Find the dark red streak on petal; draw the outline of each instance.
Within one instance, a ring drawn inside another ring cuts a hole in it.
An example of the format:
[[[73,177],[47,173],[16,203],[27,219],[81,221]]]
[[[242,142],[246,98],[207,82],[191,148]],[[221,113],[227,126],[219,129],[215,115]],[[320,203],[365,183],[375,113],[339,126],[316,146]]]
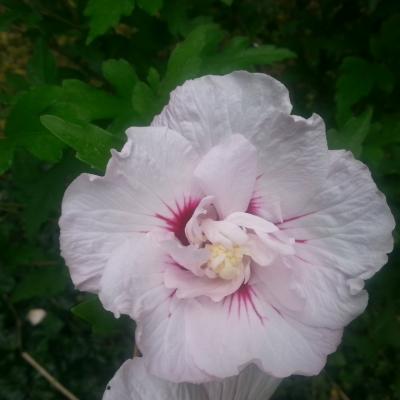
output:
[[[248,285],[242,285],[236,292],[229,296],[228,312],[230,316],[233,308],[233,304],[235,299],[237,300],[237,306],[238,318],[241,318],[242,305],[243,305],[247,316],[249,316],[249,313],[253,311],[263,325],[266,318],[260,314],[255,304],[253,297],[256,295],[253,289]],[[224,301],[228,298],[225,298],[224,300]]]
[[[262,197],[260,196],[253,196],[250,201],[246,211],[246,213],[257,215],[261,207],[261,201]]]
[[[187,223],[190,219],[199,203],[200,200],[185,197],[181,205],[177,200],[175,203],[175,207],[173,208],[170,206],[166,205],[171,214],[172,215],[167,216],[159,214],[160,213],[155,214],[155,217],[161,220],[165,223],[165,227],[168,231],[173,232],[179,241],[184,245],[189,245],[189,242],[186,236],[185,232],[185,228]]]
[[[274,224],[279,226],[280,225],[285,224],[285,223],[297,220],[310,215],[315,214],[315,212],[309,212],[311,213],[307,213],[297,216],[286,219],[280,222],[275,222]]]

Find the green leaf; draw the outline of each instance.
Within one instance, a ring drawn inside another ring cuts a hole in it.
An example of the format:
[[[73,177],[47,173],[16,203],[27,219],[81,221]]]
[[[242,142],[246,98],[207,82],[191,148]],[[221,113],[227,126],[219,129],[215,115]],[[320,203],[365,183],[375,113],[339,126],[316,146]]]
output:
[[[63,81],[63,88],[61,97],[51,110],[51,113],[58,115],[64,118],[87,121],[110,119],[115,118],[121,111],[124,106],[125,102],[119,98],[101,90],[80,81],[71,79]]]
[[[370,130],[372,114],[372,109],[368,109],[359,116],[350,118],[339,131],[333,130],[328,131],[328,140],[330,148],[351,150],[355,157],[360,157],[363,148],[363,144]]]
[[[134,111],[142,118],[141,122],[146,123],[150,122],[155,113],[158,111],[161,106],[160,98],[157,97],[155,93],[150,87],[150,86],[143,82],[138,82],[135,87],[133,92],[132,99],[132,104]]]
[[[135,0],[89,0],[84,12],[84,13],[89,19],[89,26],[90,28],[86,43],[89,44],[97,37],[105,33],[108,29],[117,25],[121,17],[130,15],[134,8]]]
[[[95,295],[89,299],[79,304],[71,309],[72,313],[90,324],[94,333],[102,335],[106,335],[111,334],[117,331],[119,326],[119,321],[114,318],[112,313],[105,310],[102,306],[99,300]]]
[[[17,302],[30,299],[36,297],[50,297],[62,293],[67,285],[68,279],[65,269],[59,266],[52,267],[39,267],[35,270],[24,275],[22,280],[18,283],[13,292],[11,298],[13,302]]]
[[[156,15],[158,11],[162,8],[163,2],[163,0],[137,0],[138,5],[145,11],[149,14],[152,15]]]
[[[150,66],[147,77],[147,82],[154,92],[158,92],[160,83],[160,75],[158,71],[155,68],[151,67]]]
[[[110,156],[110,148],[121,147],[120,139],[100,127],[84,122],[72,123],[53,115],[43,115],[41,119],[42,124],[57,137],[71,147],[76,150],[79,159],[100,170],[104,170]]]
[[[224,48],[221,44],[226,35],[218,25],[209,23],[200,26],[196,28],[187,36],[185,40],[178,45],[172,53],[168,63],[166,74],[160,86],[160,91],[164,95],[183,82],[188,79],[207,74],[221,74],[231,72],[237,69],[243,69],[251,67],[255,65],[268,65],[277,62],[293,58],[297,55],[287,49],[280,48],[270,45],[262,45],[254,47],[250,47],[250,40],[240,37],[233,38]]]
[[[163,93],[167,93],[186,80],[197,76],[201,73],[202,58],[202,54],[217,48],[218,44],[224,38],[224,33],[218,25],[214,24],[206,24],[198,27],[191,32],[184,41],[177,45],[172,53],[168,62],[166,74],[161,85]]]
[[[11,110],[6,122],[5,132],[8,142],[6,150],[2,150],[9,156],[12,147],[20,146],[25,148],[31,152],[34,156],[42,160],[53,162],[58,161],[62,155],[63,143],[50,134],[41,124],[39,119],[40,115],[48,110],[59,98],[61,94],[61,88],[54,86],[42,86],[34,88],[20,96]]]
[[[127,61],[122,59],[118,60],[111,59],[104,62],[102,66],[103,75],[108,82],[114,87],[116,92],[119,96],[124,97],[130,98],[131,97],[134,85],[138,82],[138,78],[135,71],[131,65]]]
[[[285,48],[278,48],[272,45],[263,45],[248,48],[248,40],[240,37],[235,37],[227,49],[219,54],[214,55],[208,58],[204,62],[205,73],[227,73],[239,69],[245,69],[255,65],[268,65],[285,60],[292,59],[296,57],[295,53]]]
[[[43,39],[39,39],[36,43],[33,55],[29,62],[28,67],[28,77],[30,81],[34,84],[54,84],[57,79],[57,69],[55,60],[47,45]]]
[[[351,114],[351,106],[357,103],[361,99],[367,96],[373,88],[374,80],[373,72],[370,63],[360,58],[354,57],[347,57],[344,60],[340,68],[340,75],[337,81],[336,88],[336,97],[338,120],[340,124],[350,118]]]
[[[221,2],[228,6],[231,6],[233,2],[233,0],[221,0]]]
[[[6,139],[2,139],[1,141],[0,139],[0,175],[2,174],[11,166],[13,157],[14,149],[14,145],[10,140]]]
[[[382,64],[375,63],[371,63],[363,59],[356,57],[346,57],[340,68],[340,74],[336,84],[337,120],[340,126],[352,116],[351,107],[369,95],[374,88],[376,87],[388,93],[392,92],[394,85],[394,77],[390,70]]]

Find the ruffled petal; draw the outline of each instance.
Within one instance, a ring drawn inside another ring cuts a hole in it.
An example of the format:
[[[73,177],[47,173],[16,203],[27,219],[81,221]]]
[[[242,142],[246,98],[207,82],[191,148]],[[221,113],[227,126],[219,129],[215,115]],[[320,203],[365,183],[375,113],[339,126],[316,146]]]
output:
[[[238,374],[249,363],[254,362],[265,373],[280,378],[293,374],[314,375],[319,373],[325,364],[327,355],[336,350],[341,338],[342,331],[308,326],[276,309],[263,297],[262,282],[256,283],[252,282],[232,295],[227,297],[221,302],[215,302],[205,297],[194,299],[179,300],[173,296],[160,302],[151,312],[143,313],[138,320],[137,343],[143,354],[147,367],[151,373],[165,379],[176,382],[188,381],[198,383],[227,377]]]
[[[61,232],[60,242],[62,255],[70,269],[72,280],[79,289],[97,293],[104,268],[114,251],[128,238],[135,234],[145,232],[165,224],[159,215],[170,215],[170,210],[177,202],[185,200],[186,196],[197,196],[191,192],[191,180],[192,172],[197,161],[197,156],[185,138],[166,128],[137,128],[128,131],[128,140],[121,152],[112,151],[112,157],[109,163],[104,177],[87,174],[82,174],[70,185],[65,194],[62,206],[62,215],[59,223]]]
[[[258,367],[253,364],[251,364],[244,369],[239,375],[222,380],[203,384],[208,394],[208,400],[215,400],[219,399],[223,400],[268,400],[275,391],[281,381],[281,380],[268,375],[262,372]]]
[[[138,237],[126,240],[110,258],[105,268],[100,282],[99,297],[104,307],[118,316],[121,314],[126,314],[134,318],[141,314],[142,310],[150,310],[169,297],[172,291],[165,288],[163,281],[163,275],[168,265],[168,257],[155,240],[149,235],[141,235]]]
[[[250,281],[248,285],[221,303],[216,303],[206,299],[192,303],[186,317],[189,330],[186,339],[193,353],[193,360],[199,368],[216,377],[222,378],[235,374],[248,363],[253,362],[266,373],[276,377],[286,377],[292,374],[313,375],[318,374],[325,364],[327,355],[335,350],[340,340],[342,331],[310,327],[282,314],[263,299],[263,293],[259,291],[258,286]]]
[[[338,270],[322,267],[318,265],[308,263],[296,257],[287,257],[269,274],[263,271],[259,271],[265,284],[265,293],[269,292],[272,296],[281,301],[277,302],[271,301],[283,314],[288,315],[304,324],[311,326],[332,329],[340,329],[344,327],[365,310],[368,300],[368,296],[362,285],[355,290],[353,280]],[[291,274],[287,278],[285,291],[285,281],[280,285],[276,281],[276,269],[286,270]],[[291,298],[284,294],[290,290]],[[296,297],[298,306],[294,307]]]
[[[192,304],[197,301],[193,299],[186,299],[182,300],[177,298],[172,291],[170,295],[166,298],[159,296],[156,307],[149,308],[145,306],[142,310],[140,317],[136,319],[137,324],[136,333],[136,343],[141,352],[144,356],[144,360],[149,373],[153,374],[161,378],[174,382],[188,382],[197,383],[210,381],[216,379],[216,377],[199,368],[193,357],[193,348],[188,340],[189,330],[191,330],[190,323],[187,319],[188,314],[191,312]],[[143,296],[149,297],[144,292]]]
[[[328,172],[328,152],[326,140],[325,127],[323,120],[315,114],[307,120],[300,117],[277,113],[271,121],[260,129],[251,139],[258,151],[258,159],[259,173],[251,203],[252,212],[265,218],[274,223],[297,216],[320,189],[324,183]]]
[[[387,254],[393,249],[393,242],[392,233],[395,223],[384,196],[378,190],[366,166],[352,157],[351,153],[343,151],[333,151],[329,153],[330,169],[324,185],[319,192],[309,202],[300,215],[283,222],[279,227],[296,240],[296,254],[304,260],[311,264],[340,271],[349,278],[369,278],[387,262]]]
[[[214,197],[214,204],[220,217],[223,218],[236,211],[245,211],[249,204],[254,188],[257,172],[257,152],[254,146],[241,135],[232,135],[224,140],[218,145],[213,147],[202,159],[194,172],[194,177],[205,195]]]
[[[158,378],[148,373],[145,367],[143,359],[139,358],[134,358],[125,362],[116,373],[107,386],[103,396],[103,400],[197,400],[209,400],[204,387],[188,383],[178,384],[172,383]]]
[[[250,365],[237,376],[231,377],[221,381],[216,381],[198,385],[189,383],[174,383],[166,381],[148,373],[142,358],[134,358],[125,362],[116,373],[107,386],[102,400],[268,400],[279,384],[280,380],[269,376],[263,373],[254,365]]]
[[[179,132],[189,140],[200,154],[204,154],[231,134],[240,134],[250,138],[278,112],[289,115],[292,108],[286,87],[281,83],[268,75],[241,71],[237,71],[223,76],[208,75],[197,79],[187,81],[172,92],[169,103],[160,114],[152,122],[152,126],[166,126]]]
[[[189,298],[193,298],[201,296],[206,296],[210,298],[214,301],[221,301],[227,296],[238,290],[245,280],[244,270],[234,278],[229,280],[218,278],[211,279],[206,276],[202,277],[194,276],[191,272],[175,266],[172,266],[166,270],[164,276],[164,281],[167,288],[176,289],[175,295],[180,299]]]

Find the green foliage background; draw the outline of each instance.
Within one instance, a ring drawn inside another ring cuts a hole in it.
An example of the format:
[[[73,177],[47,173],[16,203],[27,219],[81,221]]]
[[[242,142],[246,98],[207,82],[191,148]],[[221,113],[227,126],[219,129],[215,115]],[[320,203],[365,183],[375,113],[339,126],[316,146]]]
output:
[[[62,397],[21,358],[21,351],[27,352],[81,399],[99,399],[106,383],[124,359],[132,356],[134,324],[127,319],[117,320],[102,310],[96,298],[75,291],[59,253],[57,223],[62,195],[69,182],[82,171],[103,172],[111,148],[122,146],[126,126],[147,124],[166,102],[170,90],[187,79],[209,73],[225,73],[238,69],[258,70],[272,74],[289,86],[296,113],[307,116],[314,112],[321,114],[329,127],[328,136],[331,148],[348,148],[369,166],[380,188],[386,195],[397,219],[400,205],[400,109],[400,3],[396,0],[191,0],[0,0],[0,203],[0,400],[57,399]],[[286,380],[274,396],[275,400],[375,400],[400,399],[400,337],[399,252],[397,248],[391,256],[389,264],[369,282],[370,304],[367,311],[347,328],[342,345],[318,378],[294,377]],[[33,308],[44,308],[48,314],[40,325],[32,326],[25,317]]]

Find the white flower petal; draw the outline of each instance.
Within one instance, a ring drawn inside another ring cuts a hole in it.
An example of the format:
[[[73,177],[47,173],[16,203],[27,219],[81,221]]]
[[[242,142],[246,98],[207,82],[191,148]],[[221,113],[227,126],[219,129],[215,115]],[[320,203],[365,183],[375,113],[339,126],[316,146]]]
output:
[[[225,220],[234,224],[236,224],[242,227],[254,230],[255,232],[266,233],[271,233],[276,231],[279,229],[275,225],[270,222],[266,221],[266,220],[251,214],[242,212],[234,212],[228,216]]]
[[[319,373],[325,364],[327,355],[335,350],[341,338],[341,330],[334,330],[310,327],[281,314],[266,302],[255,284],[253,287],[250,279],[249,286],[226,299],[224,302],[216,303],[206,299],[192,303],[186,314],[186,324],[189,328],[186,337],[193,355],[193,362],[200,368],[209,374],[221,378],[236,374],[244,366],[253,361],[265,372],[276,377],[285,377],[293,374],[314,375]]]
[[[257,201],[256,213],[274,223],[299,215],[304,208],[324,183],[328,172],[328,152],[325,131],[325,126],[321,118],[315,114],[307,120],[300,117],[277,113],[268,125],[263,126],[251,139],[258,151],[259,176],[253,196]]]
[[[102,400],[209,400],[204,387],[192,384],[177,384],[160,379],[148,373],[145,367],[143,359],[139,358],[134,358],[125,362],[116,373],[107,386]]]
[[[135,128],[135,143],[130,137],[120,153],[113,151],[104,177],[87,174],[80,175],[69,187],[64,196],[62,207],[62,215],[59,223],[61,232],[60,240],[61,252],[70,270],[73,282],[81,290],[97,292],[103,270],[113,252],[128,238],[137,233],[148,231],[162,225],[163,221],[156,215],[169,215],[168,206],[174,206],[176,202],[185,200],[185,196],[191,195],[191,177],[197,157],[188,142],[182,136],[165,128]],[[132,136],[134,131],[130,131],[127,136]]]
[[[164,278],[165,286],[170,289],[177,289],[175,294],[179,299],[189,298],[193,298],[201,296],[207,296],[214,301],[222,301],[227,296],[238,290],[245,280],[244,272],[239,274],[233,279],[225,280],[219,278],[211,279],[206,276],[204,277],[199,277],[195,276],[190,272],[177,267],[172,266],[165,271]]]
[[[144,307],[140,317],[137,321],[136,336],[136,343],[141,352],[144,356],[144,360],[149,373],[153,374],[161,378],[174,382],[186,382],[199,383],[214,380],[215,376],[211,375],[197,366],[192,354],[194,350],[188,340],[189,331],[191,328],[186,318],[191,311],[191,304],[197,300],[189,299],[181,300],[172,294],[166,298],[160,296],[158,300],[158,306],[153,308],[148,308]],[[144,290],[142,297],[148,297]]]
[[[310,201],[299,217],[285,221],[280,226],[287,234],[297,240],[296,249],[296,254],[303,259],[313,264],[341,271],[348,277],[360,277],[364,279],[369,278],[387,262],[387,255],[393,248],[392,230],[394,229],[394,220],[383,195],[379,192],[366,166],[352,157],[351,153],[342,151],[330,152],[330,172],[319,192]]]
[[[289,265],[293,274],[291,278],[292,285],[295,285],[295,291],[302,300],[302,308],[295,310],[289,310],[284,312],[287,314],[307,325],[332,329],[340,329],[344,327],[365,310],[368,300],[368,293],[359,286],[357,292],[353,287],[348,277],[340,271],[305,262],[295,257],[287,258],[283,262]],[[266,290],[273,290],[266,284]],[[264,282],[268,281],[267,275]]]
[[[116,373],[107,386],[102,400],[268,400],[279,384],[280,380],[271,377],[261,372],[255,365],[251,365],[246,368],[237,376],[231,377],[224,380],[211,382],[199,385],[187,383],[174,383],[166,381],[148,373],[145,366],[144,360],[140,358],[134,358],[125,362]]]
[[[220,217],[223,218],[236,211],[245,211],[249,204],[254,188],[257,172],[257,152],[253,145],[241,135],[232,135],[223,141],[218,145],[212,148],[202,159],[194,172],[194,176],[205,195],[214,197],[214,204]]]
[[[221,381],[210,382],[203,384],[208,394],[208,400],[268,400],[272,395],[281,381],[280,379],[274,378],[264,373],[257,367],[253,363],[244,369],[238,376],[227,378]]]
[[[265,126],[270,119],[278,112],[290,114],[292,107],[290,103],[288,91],[283,84],[268,75],[241,71],[237,71],[223,76],[208,75],[197,79],[187,81],[171,93],[169,104],[165,107],[161,114],[152,121],[153,126],[166,126],[179,132],[191,141],[194,147],[200,154],[204,154],[214,146],[220,143],[222,139],[228,137],[233,133],[241,134],[250,137],[260,130],[260,126]]]
[[[139,235],[136,237],[125,241],[113,254],[106,265],[100,282],[99,297],[104,307],[116,315],[125,314],[135,318],[141,314],[142,310],[150,310],[169,297],[172,292],[164,287],[163,282],[163,275],[165,270],[168,266],[168,260],[165,253],[149,235]]]

